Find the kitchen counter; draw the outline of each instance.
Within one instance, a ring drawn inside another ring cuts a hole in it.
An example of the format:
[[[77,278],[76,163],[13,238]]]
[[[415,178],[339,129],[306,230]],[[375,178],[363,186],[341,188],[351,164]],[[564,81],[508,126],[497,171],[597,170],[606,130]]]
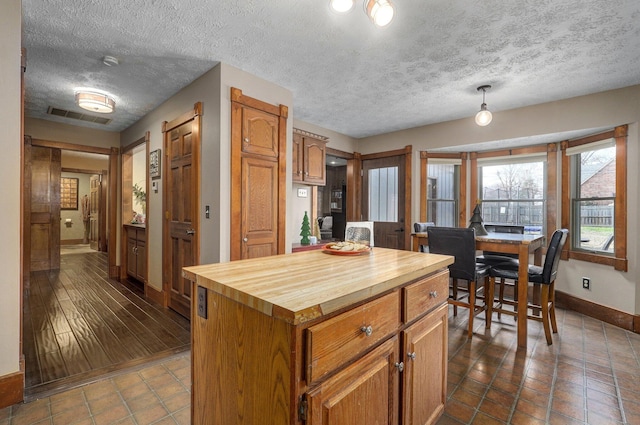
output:
[[[369,254],[354,256],[331,255],[320,251],[310,251],[231,262],[187,267],[183,269],[184,277],[208,289],[268,315],[273,316],[293,324],[298,324],[327,315],[344,307],[381,293],[414,279],[431,273],[452,263],[454,258],[447,256],[396,250],[374,247]]]

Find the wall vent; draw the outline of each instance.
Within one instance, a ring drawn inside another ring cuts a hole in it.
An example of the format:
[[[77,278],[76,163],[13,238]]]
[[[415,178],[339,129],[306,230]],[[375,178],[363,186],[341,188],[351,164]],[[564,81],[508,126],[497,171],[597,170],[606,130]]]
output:
[[[89,122],[106,125],[111,123],[112,119],[80,113],[50,106],[46,112],[51,115],[63,117]]]

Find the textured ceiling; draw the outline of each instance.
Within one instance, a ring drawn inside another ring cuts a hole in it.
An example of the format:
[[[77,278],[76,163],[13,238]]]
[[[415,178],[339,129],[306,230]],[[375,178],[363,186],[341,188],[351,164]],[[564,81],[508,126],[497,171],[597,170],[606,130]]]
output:
[[[482,97],[475,89],[481,84],[493,85],[486,98],[490,110],[499,111],[639,84],[640,80],[640,0],[395,0],[397,15],[389,27],[377,29],[364,14],[361,0],[349,14],[341,15],[330,11],[327,0],[23,0],[23,44],[27,49],[26,116],[115,131],[123,130],[221,61],[293,91],[295,118],[357,138],[472,116],[478,111]],[[118,103],[111,124],[103,126],[46,115],[48,106],[81,111],[74,103],[74,88],[91,87],[111,93]],[[116,56],[122,63],[116,67],[106,67],[100,59],[105,55]]]

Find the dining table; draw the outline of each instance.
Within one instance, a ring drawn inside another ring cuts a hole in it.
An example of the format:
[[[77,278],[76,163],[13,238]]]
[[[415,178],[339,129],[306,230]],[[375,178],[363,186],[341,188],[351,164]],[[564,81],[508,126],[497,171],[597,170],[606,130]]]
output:
[[[517,290],[519,294],[527,294],[528,288],[528,269],[530,262],[530,256],[533,255],[533,264],[540,265],[542,258],[542,250],[544,246],[544,236],[541,234],[527,234],[497,233],[498,232],[480,236],[476,236],[475,241],[477,250],[514,254],[518,254],[519,265]],[[527,345],[527,303],[528,301],[526,296],[519,296],[517,302],[517,342],[518,348],[526,349]],[[421,245],[428,246],[428,237],[426,233],[411,233],[412,247],[412,251],[419,251]]]

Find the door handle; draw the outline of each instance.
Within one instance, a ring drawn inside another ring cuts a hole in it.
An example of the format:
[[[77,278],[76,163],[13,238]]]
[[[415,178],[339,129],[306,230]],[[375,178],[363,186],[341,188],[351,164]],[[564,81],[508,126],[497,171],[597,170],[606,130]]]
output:
[[[188,229],[187,231],[186,229],[186,234],[189,235],[195,235],[195,230],[193,229]]]

